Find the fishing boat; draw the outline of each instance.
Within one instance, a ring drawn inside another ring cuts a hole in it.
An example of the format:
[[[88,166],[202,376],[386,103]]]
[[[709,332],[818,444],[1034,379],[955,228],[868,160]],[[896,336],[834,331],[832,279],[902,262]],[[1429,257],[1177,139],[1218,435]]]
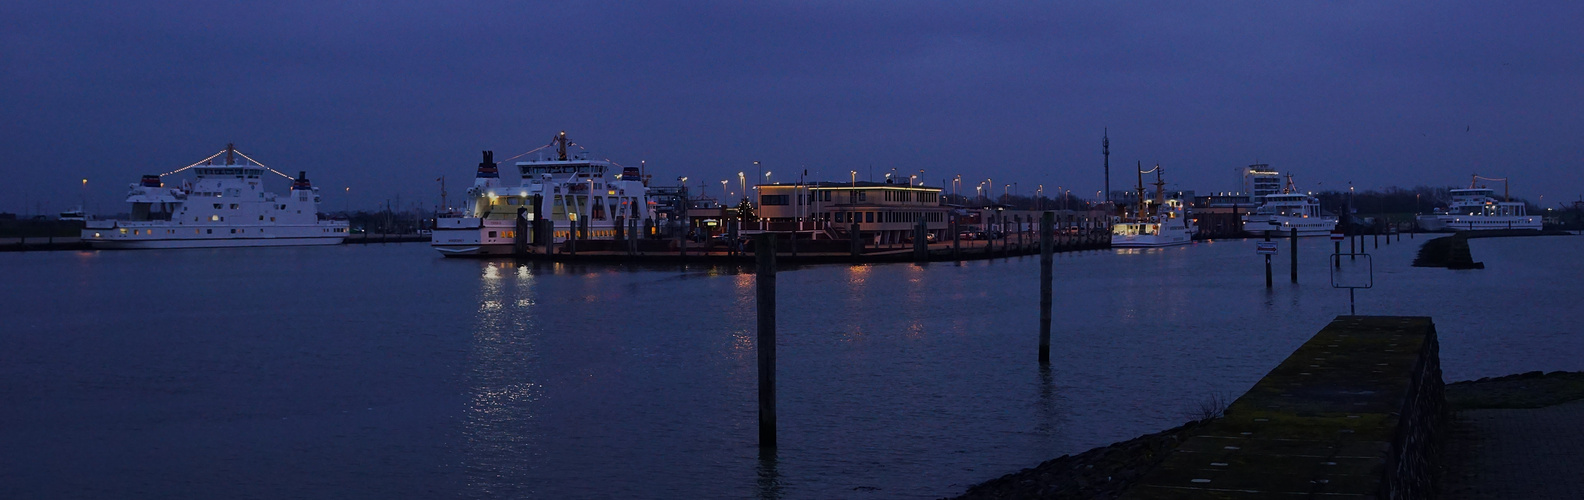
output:
[[[1483,178],[1476,174],[1471,181],[1469,188],[1448,190],[1452,200],[1447,207],[1432,214],[1420,215],[1418,221],[1421,228],[1431,231],[1468,231],[1517,229],[1541,230],[1543,222],[1540,216],[1528,215],[1525,203],[1512,201],[1507,192],[1507,178]],[[1495,200],[1493,189],[1478,185],[1479,180],[1504,182],[1504,201]]]
[[[126,200],[131,206],[130,218],[123,220],[87,220],[81,234],[84,241],[96,249],[130,249],[330,245],[342,243],[348,234],[347,221],[321,220],[318,211],[320,196],[303,172],[291,177],[255,161],[228,144],[225,149],[198,162],[165,174],[143,176],[139,182],[130,185]],[[264,190],[263,181],[272,173],[291,181],[290,192],[285,197]],[[191,169],[196,178],[177,183],[166,183],[163,179]],[[223,163],[215,164],[223,156]]]
[[[1111,240],[1112,247],[1125,248],[1139,248],[1176,246],[1191,243],[1196,227],[1182,199],[1165,197],[1161,166],[1157,165],[1148,172],[1138,168],[1139,183],[1137,189],[1139,201],[1131,214],[1126,214],[1113,225]],[[1142,175],[1150,172],[1157,173],[1156,192],[1153,200],[1145,200]]]
[[[430,244],[443,255],[450,257],[509,255],[515,253],[519,246],[542,245],[548,242],[534,238],[532,227],[549,227],[542,230],[555,244],[571,239],[613,239],[622,232],[634,232],[654,221],[653,203],[648,195],[647,180],[639,168],[621,166],[608,160],[593,159],[586,150],[569,155],[568,146],[575,146],[562,131],[549,144],[499,162],[493,160],[493,151],[484,151],[476,171],[474,184],[467,192],[468,205],[459,216],[438,217]],[[501,164],[551,148],[553,152],[549,157],[517,162],[505,170]]]
[[[1338,221],[1337,217],[1323,213],[1317,198],[1296,190],[1290,173],[1287,177],[1287,183],[1282,192],[1263,196],[1261,205],[1253,212],[1244,216],[1242,226],[1244,231],[1258,236],[1268,231],[1275,231],[1279,237],[1289,235],[1293,229],[1298,229],[1298,236],[1327,236],[1335,227]]]

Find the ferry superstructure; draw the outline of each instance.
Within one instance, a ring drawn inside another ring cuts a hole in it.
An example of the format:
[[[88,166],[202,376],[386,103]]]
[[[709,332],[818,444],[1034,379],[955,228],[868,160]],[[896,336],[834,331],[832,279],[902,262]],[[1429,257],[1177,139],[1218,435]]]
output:
[[[1335,227],[1338,221],[1337,217],[1325,214],[1321,211],[1318,199],[1312,196],[1298,191],[1293,184],[1291,175],[1288,175],[1286,186],[1281,193],[1264,195],[1262,205],[1253,212],[1243,217],[1243,230],[1249,234],[1260,235],[1267,231],[1275,231],[1275,236],[1289,236],[1292,229],[1298,229],[1298,236],[1327,236]]]
[[[320,220],[318,212],[320,196],[302,171],[295,179],[254,161],[228,144],[225,149],[199,162],[165,174],[143,176],[139,183],[130,184],[126,200],[132,207],[128,220],[88,220],[82,232],[82,239],[96,249],[132,249],[326,245],[341,244],[348,234],[348,222]],[[287,178],[292,182],[289,194],[282,196],[264,190],[263,180],[271,173]],[[161,179],[191,169],[196,177],[177,185],[168,185]],[[223,155],[223,164],[214,164]]]
[[[587,151],[569,156],[567,149],[570,144],[563,131],[547,145],[517,156],[521,157],[554,146],[555,155],[548,159],[521,161],[505,169],[493,159],[493,152],[485,151],[476,172],[474,185],[467,191],[468,206],[460,216],[439,217],[430,244],[443,255],[457,257],[513,254],[520,236],[525,244],[542,245],[528,233],[538,217],[551,224],[553,242],[564,242],[586,226],[582,239],[612,239],[620,229],[643,228],[654,221],[654,212],[646,181],[639,168],[620,166],[607,160],[590,159]]]
[[[1441,230],[1464,231],[1516,229],[1541,230],[1543,223],[1541,216],[1527,215],[1525,203],[1512,201],[1504,194],[1505,201],[1499,201],[1493,197],[1495,190],[1477,185],[1479,180],[1500,181],[1506,184],[1506,178],[1486,178],[1474,175],[1469,188],[1448,190],[1452,199],[1448,207],[1433,214],[1418,216],[1420,227],[1435,232]]]
[[[1139,182],[1137,190],[1139,202],[1131,215],[1123,217],[1112,226],[1111,246],[1118,248],[1140,248],[1173,246],[1191,243],[1196,227],[1182,200],[1174,198],[1169,199],[1164,196],[1164,183],[1161,178],[1162,168],[1158,165],[1149,171],[1138,170]],[[1151,172],[1157,173],[1156,195],[1152,204],[1145,200],[1141,175]]]

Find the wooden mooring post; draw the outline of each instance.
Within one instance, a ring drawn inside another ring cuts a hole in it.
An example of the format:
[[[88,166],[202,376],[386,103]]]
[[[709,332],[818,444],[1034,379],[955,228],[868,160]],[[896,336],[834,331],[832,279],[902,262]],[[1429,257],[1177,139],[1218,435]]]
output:
[[[1267,289],[1273,288],[1273,282],[1271,256],[1268,254],[1264,255],[1265,278]],[[1271,241],[1270,230],[1263,231],[1264,235],[1263,239],[1266,243]]]
[[[759,428],[760,448],[776,448],[777,442],[775,365],[776,329],[776,267],[774,234],[760,233],[756,238],[754,251],[757,263],[756,278],[758,333],[756,343],[758,375]]]
[[[522,256],[527,254],[529,235],[529,222],[526,217],[527,209],[524,207],[519,207],[514,222],[513,243],[513,251],[515,256]]]
[[[949,225],[953,245],[952,254],[953,260],[960,260],[960,253],[961,249],[960,240],[960,222],[955,213],[950,215],[951,221]]]
[[[925,221],[921,218],[917,223],[914,232],[913,242],[914,246],[915,261],[920,264],[927,262],[928,258],[928,252],[927,231]]]
[[[1050,345],[1053,297],[1053,253],[1054,213],[1047,211],[1042,214],[1040,226],[1041,271],[1040,278],[1041,282],[1040,315],[1039,359],[1040,365],[1048,365],[1050,361]]]
[[[859,256],[861,252],[861,240],[860,227],[858,223],[851,223],[850,228],[849,237],[850,255],[855,258]]]
[[[1295,227],[1290,229],[1290,255],[1291,259],[1290,266],[1290,277],[1291,283],[1298,284],[1298,229]]]

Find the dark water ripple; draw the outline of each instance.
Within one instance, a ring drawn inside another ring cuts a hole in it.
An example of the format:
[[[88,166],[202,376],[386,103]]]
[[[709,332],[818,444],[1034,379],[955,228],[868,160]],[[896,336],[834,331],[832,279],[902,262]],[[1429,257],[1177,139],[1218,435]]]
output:
[[[1301,286],[1286,284],[1286,255],[1276,259],[1277,287],[1266,292],[1252,241],[1213,242],[1166,250],[1090,252],[1057,256],[1054,364],[1045,371],[1036,366],[1038,262],[1035,258],[955,264],[805,267],[779,276],[780,450],[762,455],[756,444],[754,277],[731,268],[551,265],[442,260],[422,245],[359,245],[319,248],[0,254],[0,498],[371,498],[404,497],[521,498],[932,498],[1047,459],[1179,424],[1212,395],[1237,396],[1346,306],[1346,293],[1329,287],[1324,240],[1304,241]],[[1580,369],[1584,237],[1473,240],[1471,249],[1487,270],[1412,269],[1410,240],[1375,250],[1376,288],[1359,292],[1359,313],[1433,316],[1449,381],[1531,370]]]

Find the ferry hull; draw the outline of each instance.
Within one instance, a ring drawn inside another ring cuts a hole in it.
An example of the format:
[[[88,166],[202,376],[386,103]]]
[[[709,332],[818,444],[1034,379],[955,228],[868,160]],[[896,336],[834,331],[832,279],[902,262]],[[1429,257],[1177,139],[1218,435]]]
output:
[[[1443,216],[1419,216],[1420,227],[1430,231],[1466,231],[1518,229],[1523,230],[1538,230],[1542,229],[1541,217],[1533,216],[1494,216],[1490,217],[1476,216]]]
[[[175,239],[114,240],[94,239],[87,240],[91,247],[98,249],[116,250],[127,249],[167,249],[190,248],[247,247],[297,246],[339,245],[344,242],[345,236],[334,236],[336,237],[274,238]]]
[[[315,225],[256,225],[252,226],[224,225],[153,224],[146,222],[92,221],[81,232],[82,241],[97,249],[154,249],[334,245],[343,243],[347,236],[346,223],[327,223]]]
[[[1132,236],[1112,235],[1111,246],[1115,248],[1147,248],[1175,246],[1188,244],[1192,242],[1191,235],[1186,233],[1174,235],[1146,235]]]
[[[431,234],[431,246],[445,257],[474,257],[509,256],[515,254],[515,225],[510,221],[486,220],[475,218],[441,218]],[[591,239],[614,239],[618,228],[608,223],[594,224],[588,229]],[[557,244],[565,242],[572,229],[570,224],[558,222],[553,232]]]
[[[1299,237],[1320,236],[1325,236],[1330,234],[1336,226],[1336,221],[1332,219],[1324,219],[1319,221],[1279,222],[1274,223],[1267,221],[1252,221],[1243,223],[1243,230],[1247,233],[1258,236],[1267,231],[1273,231],[1272,236],[1289,236],[1292,229],[1297,228]]]

